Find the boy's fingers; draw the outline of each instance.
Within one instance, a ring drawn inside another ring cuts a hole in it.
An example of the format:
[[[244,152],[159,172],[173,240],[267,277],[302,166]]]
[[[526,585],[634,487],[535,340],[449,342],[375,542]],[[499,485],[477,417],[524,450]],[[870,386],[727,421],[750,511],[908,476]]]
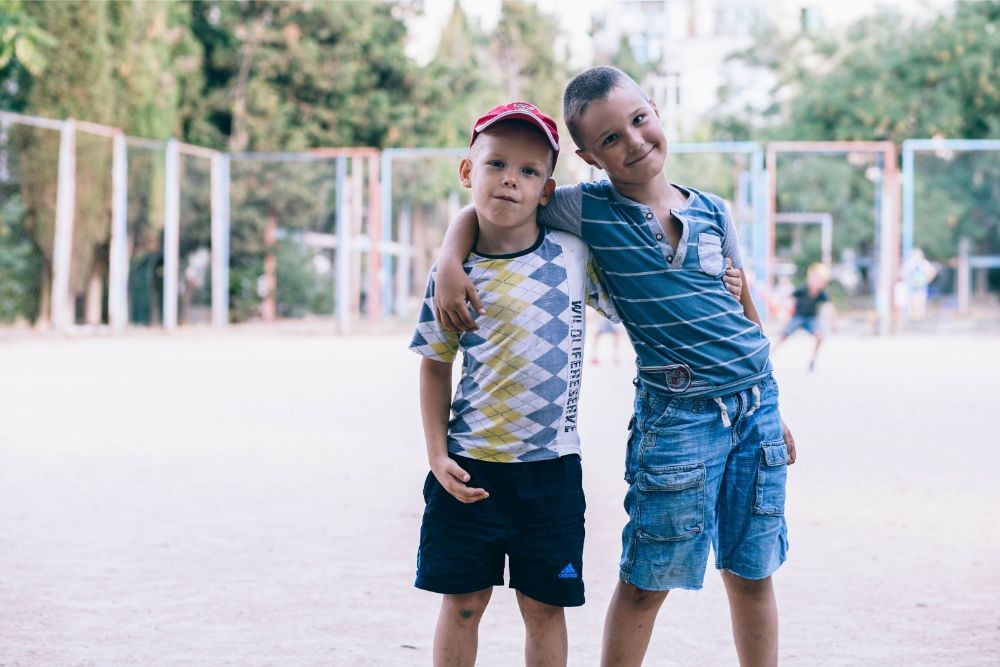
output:
[[[727,257],[726,260],[726,268],[728,269],[732,269],[733,267],[732,259]]]
[[[463,298],[460,303],[449,309],[449,313],[458,330],[466,332],[479,330],[471,314],[463,296]]]
[[[462,468],[453,460],[449,459],[449,460],[446,466],[447,470],[447,473],[462,483],[468,482],[470,478],[469,473]]]
[[[484,305],[481,300],[477,291],[471,283],[470,284],[466,291],[466,296],[471,306],[473,311],[479,314],[485,314],[486,310]]]
[[[470,503],[479,501],[488,498],[489,494],[483,489],[479,488],[471,488],[459,483],[455,483],[449,491],[457,499],[464,503]]]

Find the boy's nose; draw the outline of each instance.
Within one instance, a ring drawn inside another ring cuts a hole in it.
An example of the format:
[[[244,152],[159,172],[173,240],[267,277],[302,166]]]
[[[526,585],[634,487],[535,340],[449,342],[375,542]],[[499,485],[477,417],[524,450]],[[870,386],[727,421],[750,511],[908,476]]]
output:
[[[639,149],[644,145],[645,141],[641,134],[637,131],[632,131],[627,134],[628,148],[633,151]]]
[[[512,187],[516,187],[516,179],[513,173],[505,173],[502,180],[502,184],[506,186]]]

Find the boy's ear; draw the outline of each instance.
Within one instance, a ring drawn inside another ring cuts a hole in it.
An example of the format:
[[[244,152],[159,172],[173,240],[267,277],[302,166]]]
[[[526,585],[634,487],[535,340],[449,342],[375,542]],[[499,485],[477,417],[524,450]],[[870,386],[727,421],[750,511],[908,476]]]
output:
[[[596,161],[590,153],[581,149],[576,150],[576,154],[588,164],[588,165],[600,168],[600,167]]]
[[[463,158],[460,163],[459,168],[460,183],[467,189],[471,189],[471,176],[472,164],[469,158]]]
[[[543,206],[547,205],[553,194],[556,187],[555,179],[549,178],[543,187],[543,190],[540,198],[539,205]]]
[[[660,114],[657,106],[655,102],[655,101],[650,98],[649,102],[654,112],[659,119],[660,115]]]

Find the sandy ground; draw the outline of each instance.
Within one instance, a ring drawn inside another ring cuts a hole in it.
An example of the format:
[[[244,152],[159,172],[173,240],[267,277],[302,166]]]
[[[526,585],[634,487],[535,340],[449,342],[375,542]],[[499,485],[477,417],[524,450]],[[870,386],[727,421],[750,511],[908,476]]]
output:
[[[343,337],[247,332],[0,341],[0,665],[428,665],[438,597],[411,588],[425,465],[416,394],[418,357],[406,351],[404,336]],[[794,339],[775,356],[784,412],[798,440],[800,461],[792,468],[789,487],[790,559],[777,575],[783,665],[1000,665],[1000,438],[996,431],[1000,337],[845,337],[831,340],[816,373],[806,373],[807,338]],[[587,367],[581,414],[588,507],[587,606],[568,611],[572,665],[597,665],[604,611],[616,577],[624,486],[621,480],[623,445],[631,398],[629,364]],[[672,593],[659,617],[647,665],[736,665],[725,598],[718,575],[708,572],[705,591]],[[523,633],[511,590],[497,590],[481,631],[481,666],[518,665]]]

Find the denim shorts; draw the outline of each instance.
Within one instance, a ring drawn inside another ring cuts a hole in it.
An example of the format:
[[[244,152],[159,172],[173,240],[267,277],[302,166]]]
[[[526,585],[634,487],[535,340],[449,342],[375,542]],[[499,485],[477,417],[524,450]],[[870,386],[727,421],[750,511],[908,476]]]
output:
[[[467,594],[504,583],[505,560],[509,561],[510,587],[542,603],[562,607],[580,606],[584,603],[583,562],[585,498],[582,486],[582,468],[579,454],[571,454],[555,459],[514,463],[481,461],[462,456],[450,455],[470,476],[469,485],[486,489],[491,494],[487,499],[465,505],[447,493],[431,472],[427,475],[423,491],[425,503],[417,560],[416,587],[443,594]]]
[[[637,386],[635,409],[628,440],[625,478],[629,485],[624,505],[629,517],[622,536],[621,579],[643,590],[701,589],[707,564],[710,545],[715,553],[715,566],[750,580],[767,578],[785,561],[788,544],[784,513],[787,454],[778,409],[778,387],[770,374],[754,387],[717,398],[685,398],[650,389],[640,381]]]

